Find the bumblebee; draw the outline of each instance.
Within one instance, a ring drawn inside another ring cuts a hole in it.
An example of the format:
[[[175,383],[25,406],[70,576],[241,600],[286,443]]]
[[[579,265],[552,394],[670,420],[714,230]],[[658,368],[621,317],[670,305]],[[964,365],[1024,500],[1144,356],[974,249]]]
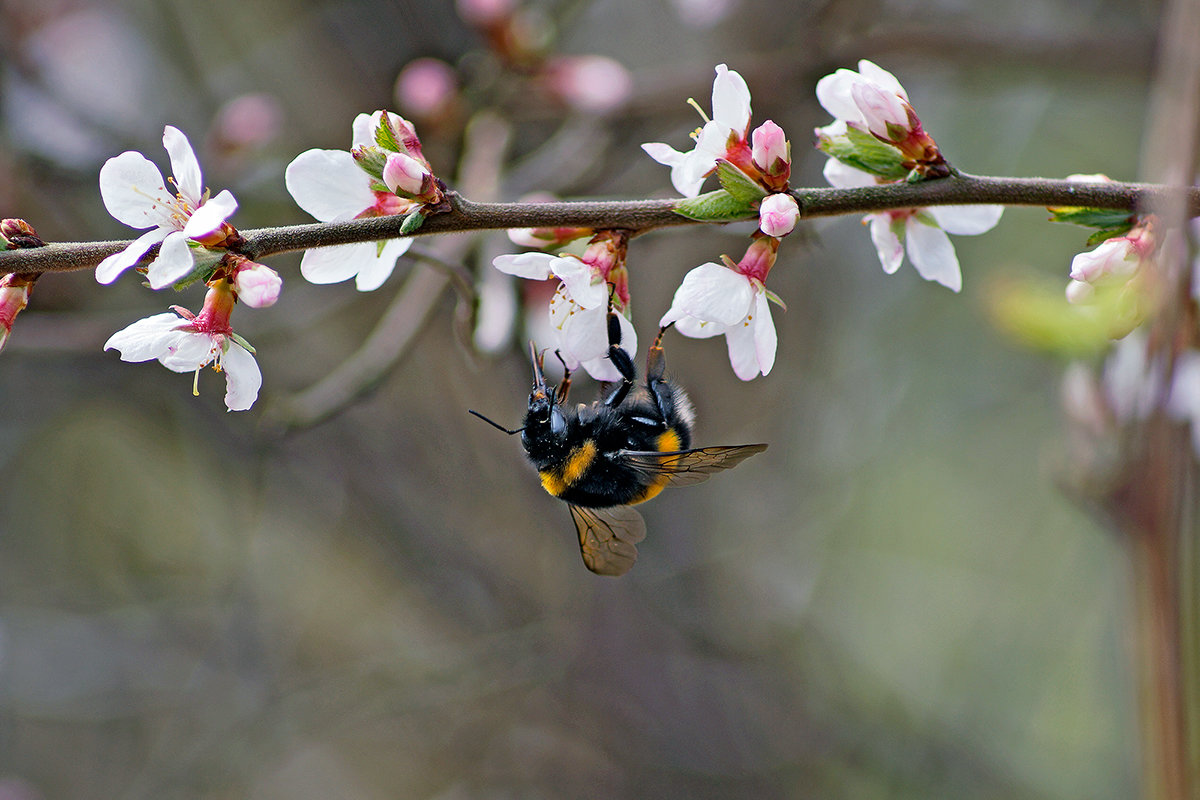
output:
[[[558,387],[547,385],[543,373],[543,355],[530,343],[533,383],[523,427],[511,431],[476,412],[469,412],[510,435],[520,433],[525,451],[536,468],[544,490],[567,503],[575,526],[585,567],[598,575],[619,576],[629,571],[637,559],[636,544],[645,538],[645,521],[633,506],[655,497],[667,486],[691,485],[706,480],[712,473],[728,469],[767,448],[766,443],[690,449],[694,418],[693,406],[682,387],[665,377],[665,359],[661,343],[665,328],[660,331],[647,355],[645,386],[636,386],[636,371],[631,356],[620,346],[621,332],[615,312],[610,311],[607,318],[608,356],[621,376],[621,381],[604,385],[600,401],[569,408],[565,403],[570,384],[569,369]]]

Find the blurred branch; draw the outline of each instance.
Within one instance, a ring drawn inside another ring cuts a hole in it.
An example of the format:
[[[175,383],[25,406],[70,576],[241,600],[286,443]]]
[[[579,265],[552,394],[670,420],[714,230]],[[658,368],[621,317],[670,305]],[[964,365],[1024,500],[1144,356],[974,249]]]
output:
[[[805,218],[941,205],[984,204],[1043,206],[1084,206],[1135,211],[1175,200],[1185,205],[1188,216],[1200,216],[1200,188],[1179,189],[1157,184],[1115,182],[1091,184],[1052,179],[985,177],[959,173],[948,178],[912,183],[898,183],[852,189],[816,188],[792,189]],[[589,201],[533,203],[477,203],[451,191],[449,211],[429,217],[414,235],[535,227],[575,227],[630,230],[636,234],[662,227],[703,223],[683,217],[674,211],[676,200]],[[248,230],[242,233],[246,241],[236,251],[251,259],[316,247],[399,238],[404,216],[396,215],[344,221]],[[129,241],[51,244],[33,250],[0,252],[0,273],[71,271],[94,268],[102,259],[125,248]],[[157,252],[153,247],[139,263],[147,263]]]

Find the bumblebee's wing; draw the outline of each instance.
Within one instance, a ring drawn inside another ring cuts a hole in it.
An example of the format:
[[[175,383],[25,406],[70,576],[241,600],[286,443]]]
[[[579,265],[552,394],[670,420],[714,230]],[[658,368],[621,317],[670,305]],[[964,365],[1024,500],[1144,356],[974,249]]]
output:
[[[605,508],[587,508],[569,504],[569,508],[578,533],[581,554],[586,567],[597,575],[620,576],[629,571],[637,560],[636,543],[644,539],[646,532],[644,520],[636,510],[629,506],[617,506]]]
[[[713,473],[732,468],[747,458],[767,449],[767,444],[750,444],[752,445],[717,446],[681,451],[658,452],[654,451],[623,451],[621,455],[628,465],[650,476],[667,476],[667,486],[686,486],[704,481]]]

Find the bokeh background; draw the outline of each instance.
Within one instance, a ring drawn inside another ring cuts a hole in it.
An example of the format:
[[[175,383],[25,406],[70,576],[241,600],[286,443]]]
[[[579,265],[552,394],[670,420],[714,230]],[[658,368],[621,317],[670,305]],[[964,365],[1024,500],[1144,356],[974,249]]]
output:
[[[1136,793],[1139,753],[1130,648],[1131,604],[1123,545],[1066,491],[1077,471],[1059,400],[1065,360],[1029,349],[996,312],[1019,284],[1060,298],[1069,262],[1087,236],[1034,209],[1010,209],[993,233],[955,240],[966,283],[961,295],[922,281],[909,266],[886,277],[857,218],[817,220],[785,240],[771,285],[789,307],[776,315],[780,355],[771,376],[743,384],[731,374],[721,342],[668,338],[669,366],[699,406],[699,444],[770,442],[770,450],[700,487],[669,491],[643,509],[650,529],[635,570],[621,580],[599,579],[582,568],[566,508],[542,492],[517,443],[466,414],[470,407],[515,427],[529,386],[522,327],[502,324],[515,288],[488,272],[491,255],[516,250],[501,232],[418,242],[491,298],[486,329],[443,269],[406,258],[379,292],[303,283],[296,254],[270,259],[286,283],[276,308],[238,312],[239,330],[257,347],[266,385],[253,411],[226,413],[221,377],[206,371],[193,398],[189,378],[100,350],[110,333],[175,301],[198,309],[201,293],[151,295],[130,275],[104,288],[88,272],[43,277],[0,363],[0,798],[535,798],[539,797],[1126,798]],[[714,63],[740,70],[753,90],[755,122],[773,118],[791,135],[795,186],[824,185],[810,131],[829,121],[812,94],[819,76],[868,57],[897,74],[948,159],[969,173],[1058,177],[1081,172],[1136,178],[1161,8],[1152,0],[1025,2],[862,0],[548,0],[521,4],[527,32],[557,55],[605,55],[628,70],[631,92],[602,113],[548,82],[546,66],[505,64],[484,32],[449,1],[7,0],[0,4],[0,215],[27,218],[48,242],[131,238],[101,205],[96,176],[105,158],[135,148],[165,167],[161,126],[176,124],[196,143],[208,186],[237,194],[239,228],[309,221],[284,192],[283,167],[308,147],[348,148],[353,115],[387,107],[414,117],[438,174],[476,199],[515,199],[540,188],[565,197],[670,197],[668,173],[639,150],[646,140],[683,144],[699,120],[683,100],[708,101]],[[635,323],[647,340],[686,269],[744,248],[746,227],[661,232],[635,240],[629,253]],[[395,96],[397,75],[419,56],[451,64],[460,89],[452,110],[423,122]],[[339,371],[388,314],[397,321],[370,350],[387,370],[356,382]],[[327,404],[330,385],[349,397]]]

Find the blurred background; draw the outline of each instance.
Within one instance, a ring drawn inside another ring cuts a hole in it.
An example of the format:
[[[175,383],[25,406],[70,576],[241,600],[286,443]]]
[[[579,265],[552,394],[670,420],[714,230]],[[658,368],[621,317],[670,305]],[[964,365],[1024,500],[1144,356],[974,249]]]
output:
[[[265,387],[253,411],[226,413],[222,377],[206,370],[195,398],[188,378],[100,350],[111,333],[176,301],[198,310],[203,292],[152,295],[131,274],[104,288],[87,272],[43,277],[0,359],[0,793],[8,798],[535,798],[539,797],[1126,798],[1136,793],[1139,760],[1131,658],[1129,577],[1122,544],[1065,491],[1079,470],[1058,399],[1065,360],[1028,349],[1005,317],[1016,287],[1058,300],[1087,231],[1047,224],[1045,209],[1010,208],[992,233],[955,240],[966,284],[959,296],[919,278],[909,265],[887,277],[858,218],[810,222],[784,242],[771,282],[789,310],[776,312],[780,354],[771,375],[746,384],[733,377],[721,341],[667,338],[668,366],[698,405],[697,444],[771,443],[770,450],[700,487],[669,491],[642,509],[650,531],[635,569],[617,581],[584,570],[566,507],[543,492],[518,443],[466,414],[469,407],[516,427],[529,386],[518,288],[488,266],[494,254],[517,251],[502,232],[421,240],[380,291],[305,284],[295,254],[269,260],[286,281],[277,307],[236,313],[237,329],[257,347]],[[812,93],[820,76],[868,57],[896,74],[950,162],[974,174],[1060,177],[1095,172],[1135,179],[1161,9],[1155,1],[615,0],[538,2],[5,0],[0,5],[0,216],[26,218],[47,242],[132,238],[101,205],[96,176],[106,157],[134,148],[166,169],[162,125],[181,127],[197,147],[207,186],[236,193],[238,228],[309,222],[284,191],[283,167],[306,148],[348,148],[353,115],[388,107],[415,121],[435,171],[473,199],[515,200],[539,189],[572,198],[672,197],[668,171],[641,153],[640,142],[666,141],[683,150],[698,120],[686,97],[707,108],[715,63],[741,71],[754,95],[754,120],[781,123],[794,146],[793,186],[824,186],[810,131],[830,121]],[[687,269],[744,249],[747,226],[657,232],[630,245],[634,319],[645,343]]]

